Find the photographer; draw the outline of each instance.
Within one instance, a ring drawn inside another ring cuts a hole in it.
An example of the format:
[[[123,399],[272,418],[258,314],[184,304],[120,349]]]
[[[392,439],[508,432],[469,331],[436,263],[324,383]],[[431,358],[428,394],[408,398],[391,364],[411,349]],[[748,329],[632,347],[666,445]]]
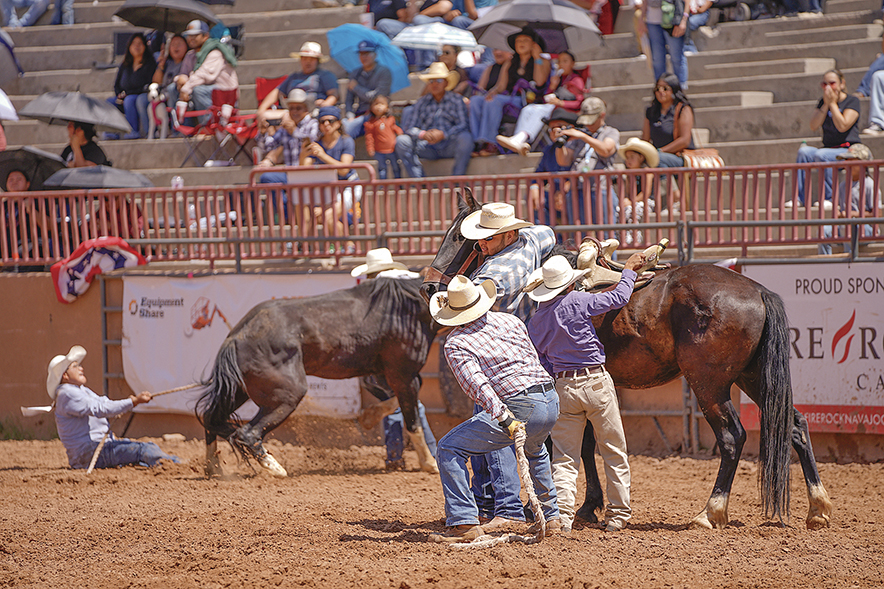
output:
[[[580,115],[577,119],[578,128],[563,129],[561,141],[574,139],[580,142],[574,150],[570,141],[556,152],[557,163],[572,170],[583,172],[595,170],[612,170],[619,143],[620,131],[605,124],[606,104],[600,97],[588,97],[581,104]],[[603,176],[600,180],[599,194],[607,194],[608,198],[604,199],[601,208],[601,222],[608,223],[616,221],[617,196],[607,178]],[[599,223],[599,217],[596,201],[596,179],[589,179],[592,223]],[[588,222],[581,199],[578,218],[581,224]]]
[[[534,211],[534,224],[552,225],[573,223],[575,219],[570,192],[572,183],[568,180],[553,179],[541,191],[541,186],[535,181],[529,186],[528,201],[530,209]],[[557,107],[544,122],[548,125],[548,132],[552,143],[543,149],[541,160],[535,170],[537,173],[570,171],[570,160],[566,166],[559,163],[559,158],[564,156],[566,150],[574,154],[582,147],[583,141],[571,139],[565,134],[573,130],[578,118],[577,114]]]

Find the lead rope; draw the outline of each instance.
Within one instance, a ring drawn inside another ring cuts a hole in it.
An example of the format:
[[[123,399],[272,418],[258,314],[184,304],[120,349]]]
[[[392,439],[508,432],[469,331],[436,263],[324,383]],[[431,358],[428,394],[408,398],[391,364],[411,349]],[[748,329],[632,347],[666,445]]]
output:
[[[506,534],[498,537],[487,535],[480,536],[471,542],[452,543],[448,546],[457,549],[484,548],[506,543],[516,543],[533,544],[541,542],[545,535],[546,529],[546,521],[530,475],[530,467],[524,449],[527,438],[525,426],[521,424],[515,431],[514,436],[516,456],[519,474],[522,485],[526,491],[532,511],[534,515],[537,532],[533,535]]]

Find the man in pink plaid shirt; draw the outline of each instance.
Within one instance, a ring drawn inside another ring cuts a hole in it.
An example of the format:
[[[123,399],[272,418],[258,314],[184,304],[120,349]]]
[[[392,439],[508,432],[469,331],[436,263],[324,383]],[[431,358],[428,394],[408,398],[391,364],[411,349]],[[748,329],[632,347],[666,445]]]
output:
[[[477,286],[464,276],[457,276],[451,282],[447,291],[435,294],[430,303],[430,311],[436,321],[443,325],[457,326],[448,336],[444,347],[446,358],[461,387],[483,410],[451,430],[438,442],[437,457],[445,501],[447,533],[431,537],[438,542],[470,541],[486,533],[479,525],[477,504],[470,489],[467,459],[510,446],[514,433],[519,426],[524,425],[527,437],[525,448],[535,489],[551,532],[561,529],[555,489],[552,480],[548,455],[544,443],[556,421],[559,408],[558,399],[552,379],[540,363],[537,353],[521,320],[509,313],[489,312],[496,299],[496,288],[492,280],[487,280]]]

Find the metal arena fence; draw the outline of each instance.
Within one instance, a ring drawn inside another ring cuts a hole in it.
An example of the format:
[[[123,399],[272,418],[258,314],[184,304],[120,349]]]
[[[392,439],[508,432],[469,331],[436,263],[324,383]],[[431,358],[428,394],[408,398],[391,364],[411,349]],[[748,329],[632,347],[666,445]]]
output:
[[[865,261],[860,248],[869,243],[882,242],[881,161],[845,161],[828,164],[790,164],[699,169],[654,169],[377,180],[370,164],[351,164],[364,178],[356,182],[338,182],[336,170],[343,166],[282,167],[252,170],[249,185],[173,188],[49,191],[0,194],[0,268],[44,267],[69,256],[80,242],[103,235],[120,236],[139,249],[149,261],[236,261],[330,257],[359,256],[379,244],[390,248],[394,255],[432,255],[458,211],[458,195],[467,187],[480,202],[505,201],[514,205],[517,217],[552,226],[564,243],[578,244],[585,235],[619,238],[624,249],[639,248],[667,237],[678,249],[681,262],[695,261],[709,248],[738,248],[745,258],[758,246],[791,246],[831,244],[837,252],[846,242],[849,259]],[[261,184],[260,175],[270,170],[287,172],[286,184]],[[806,202],[799,200],[799,175],[805,175]],[[827,171],[831,173],[831,199],[824,198]]]

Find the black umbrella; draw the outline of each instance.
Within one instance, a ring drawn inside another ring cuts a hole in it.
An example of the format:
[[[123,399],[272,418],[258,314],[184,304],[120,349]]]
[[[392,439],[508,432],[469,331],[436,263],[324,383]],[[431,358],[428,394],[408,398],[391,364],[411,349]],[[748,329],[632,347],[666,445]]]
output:
[[[8,176],[12,171],[20,171],[30,180],[30,191],[41,190],[46,180],[59,170],[66,167],[64,160],[57,155],[49,153],[33,147],[27,146],[19,148],[0,152],[0,188],[5,189]]]
[[[24,73],[20,64],[14,53],[14,43],[11,37],[6,31],[0,30],[0,84],[4,84],[15,79]]]
[[[468,27],[479,43],[495,49],[510,49],[506,38],[526,26],[530,26],[544,39],[546,47],[545,51],[556,54],[569,49],[576,54],[601,45],[602,39],[600,31],[586,10],[566,0],[513,0],[497,5]]]
[[[210,9],[203,3],[192,0],[127,0],[114,14],[135,26],[165,31],[182,32],[191,20],[202,20],[211,25],[217,23],[218,19]]]
[[[66,168],[56,172],[44,182],[44,186],[49,187],[69,189],[126,188],[149,188],[154,186],[147,177],[138,173],[106,166],[91,166],[78,168]]]
[[[78,92],[57,91],[42,94],[22,108],[19,112],[19,116],[37,119],[50,124],[59,125],[67,125],[68,121],[73,121],[95,125],[100,131],[124,132],[128,133],[132,130],[124,115],[113,105],[104,100],[97,99]]]
[[[235,0],[198,0],[199,2],[210,5],[228,5],[232,6],[235,4]]]

